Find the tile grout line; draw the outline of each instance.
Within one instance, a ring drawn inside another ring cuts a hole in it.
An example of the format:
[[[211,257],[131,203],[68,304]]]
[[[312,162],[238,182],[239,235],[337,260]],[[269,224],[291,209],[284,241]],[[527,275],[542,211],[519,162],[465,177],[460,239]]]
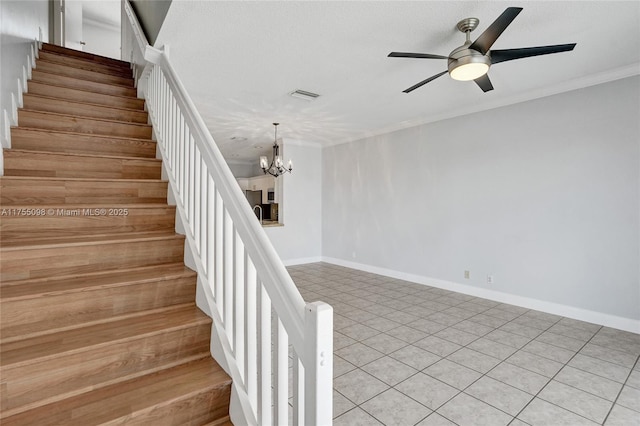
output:
[[[509,413],[507,413],[501,409],[492,405],[485,401],[480,400],[472,395],[466,393],[465,390],[467,389],[480,380],[485,376],[502,383],[507,386],[514,387],[506,383],[486,375],[491,371],[506,361],[507,357],[506,359],[502,360],[496,365],[485,373],[478,372],[482,375],[481,376],[468,385],[462,390],[460,390],[457,394],[447,401],[448,402],[462,393],[483,403],[488,405],[493,408],[500,411],[500,412],[504,413],[512,418],[509,424],[513,422],[518,416],[513,416]],[[494,327],[494,331],[507,324],[510,323],[516,319],[521,317],[532,310],[529,309],[512,319],[503,324],[499,327]],[[485,336],[491,332],[489,332],[482,336],[481,336],[455,351],[451,355],[459,351],[460,349],[467,348],[467,346]],[[546,329],[542,331],[537,335],[539,335],[546,331],[554,325],[558,323],[561,318],[560,318],[551,325]],[[442,416],[448,420],[453,422],[453,420],[447,417],[440,413],[437,413]],[[530,339],[529,342],[535,339],[535,338],[532,339],[527,336],[520,336],[525,337]],[[485,313],[479,313],[468,319],[470,319],[476,316]],[[523,348],[514,348],[516,349],[515,353]],[[463,365],[455,362],[456,361],[449,361],[459,365]],[[442,407],[445,404],[442,404],[438,409]],[[501,343],[500,341],[495,343]],[[515,386],[514,389],[518,389]],[[524,406],[526,407],[529,403]],[[515,334],[514,332],[510,334]],[[491,355],[483,354],[489,356]],[[462,366],[468,368],[470,367]],[[474,350],[469,348],[467,349]],[[472,369],[470,370],[477,371]],[[530,400],[532,400],[536,397],[535,397]],[[521,410],[518,414],[520,414]],[[436,410],[433,411],[436,412]],[[492,309],[494,308],[489,308]],[[509,346],[511,345],[506,345]],[[447,358],[442,358],[445,359]]]
[[[534,396],[518,413],[514,418],[518,418],[518,417],[530,404],[534,400],[539,397],[538,396],[555,378],[571,361],[597,334],[601,329],[602,331],[603,326],[601,326],[593,335],[589,340],[585,342],[581,348],[565,363],[562,368],[560,368]],[[566,408],[553,403],[546,400],[542,399],[544,401],[555,406],[579,416],[588,420],[593,421],[586,417]]]
[[[636,357],[636,360],[622,386],[618,392],[615,399],[605,417],[602,424],[605,424],[613,409],[616,405],[619,397],[624,389],[629,379],[629,378],[640,361],[640,355]],[[634,411],[636,410],[631,410]]]
[[[440,330],[435,333],[428,333],[426,337],[433,336],[438,338],[442,338],[434,335],[443,330],[450,328],[455,328],[455,325],[459,324],[465,321],[468,321],[477,316],[483,314],[489,316],[498,320],[505,320],[506,322],[498,327],[490,327],[494,329],[493,330],[480,336],[475,335],[476,339],[473,340],[465,345],[460,345],[462,346],[446,356],[441,356],[441,359],[435,363],[442,361],[442,360],[464,348],[471,350],[467,346],[479,339],[484,337],[488,334],[498,329],[531,311],[532,310],[528,309],[510,320],[506,320],[503,318],[497,317],[490,314],[486,314],[486,312],[492,309],[497,309],[501,311],[510,312],[499,308],[500,304],[497,304],[487,308],[483,311],[475,313],[469,317],[463,318],[459,321],[451,324],[452,325],[447,325],[439,322],[435,320],[429,320],[446,327]],[[418,371],[414,374],[408,377],[400,383],[401,383],[418,374],[421,373],[425,374],[433,379],[438,381],[448,386],[452,386],[447,383],[440,380],[423,372],[426,369],[430,367],[428,366],[423,369]],[[464,393],[464,390],[460,390],[455,388],[458,392],[450,398],[441,404],[434,410],[429,414],[430,416],[433,412],[437,412],[437,410],[456,397],[462,393]],[[469,301],[472,299],[468,299],[458,303],[454,305],[450,305],[446,308],[439,311],[433,312],[435,313],[443,312],[447,310],[452,307],[456,307],[467,302],[474,303]],[[394,389],[402,394],[407,397],[415,401],[426,408],[431,410],[430,407],[426,407],[425,405],[409,396],[397,389],[395,389],[395,386],[390,386],[390,388]],[[487,402],[479,400],[471,395],[465,393],[465,394],[500,411],[504,413],[504,411],[487,403]],[[486,373],[477,372],[481,374],[481,376],[464,388],[466,389],[486,375]],[[539,335],[546,331],[561,320],[561,317],[546,329],[541,331],[538,335]],[[470,368],[452,360],[448,360],[448,361],[459,365],[465,368]],[[372,399],[376,397],[382,393],[387,391],[388,389],[374,396],[368,400],[362,403],[363,404]],[[437,299],[443,297],[447,297],[446,295],[442,295],[439,297],[432,301],[438,304]],[[455,330],[468,333],[469,334],[474,334],[456,328]],[[456,342],[452,342],[443,337],[442,339],[452,343],[457,344]],[[527,336],[517,335],[522,337],[529,338],[531,342],[533,340]],[[456,315],[448,314],[447,315],[459,318],[461,318]],[[396,311],[400,311],[404,312],[404,309],[396,309]],[[402,347],[412,346],[414,344],[408,344]],[[363,344],[366,346],[369,346],[361,341],[356,341]],[[447,418],[448,417],[442,416],[446,419],[453,422],[452,420]],[[365,364],[366,365],[376,361],[375,359],[369,363]],[[409,324],[404,324],[407,326],[413,328]],[[502,360],[498,365],[505,361],[506,360]],[[371,415],[371,413],[369,413],[365,410],[362,410],[368,413],[367,414]],[[521,350],[521,348],[514,348],[517,350]],[[508,412],[504,414],[511,416]],[[504,383],[506,386],[511,386],[505,383]],[[435,354],[433,355],[440,356],[439,354]],[[385,354],[385,356],[389,356],[389,354]],[[420,306],[419,304],[413,306]],[[482,354],[488,356],[492,357],[486,354]],[[356,368],[361,369],[360,366]],[[364,372],[368,374],[366,371],[362,370]],[[439,416],[443,414],[438,413]],[[424,420],[427,416],[420,421]],[[427,352],[431,352],[428,349]],[[374,419],[376,417],[372,415]],[[378,333],[383,334],[384,332]],[[515,334],[514,332],[510,334]],[[375,337],[374,335],[370,337]],[[489,370],[490,372],[493,368]],[[477,371],[472,369],[471,369],[473,371]],[[374,376],[373,377],[380,380]],[[360,406],[360,404],[355,406]],[[429,317],[424,318],[428,319]],[[398,350],[403,349],[399,348]],[[511,420],[515,419],[515,417]],[[504,382],[499,381],[502,383]],[[432,365],[436,363],[431,364]],[[483,305],[478,305],[481,306]],[[361,324],[363,323],[358,323]],[[479,324],[482,325],[484,324]],[[488,327],[490,326],[485,326]],[[417,330],[420,331],[422,330]],[[349,337],[351,336],[346,336]]]

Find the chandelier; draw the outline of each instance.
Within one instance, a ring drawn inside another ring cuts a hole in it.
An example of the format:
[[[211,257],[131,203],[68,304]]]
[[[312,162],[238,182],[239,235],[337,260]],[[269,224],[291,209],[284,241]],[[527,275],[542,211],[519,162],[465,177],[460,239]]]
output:
[[[266,156],[260,156],[260,166],[265,174],[269,174],[277,178],[279,176],[287,172],[290,173],[292,172],[292,162],[293,161],[289,160],[288,165],[285,169],[284,164],[279,154],[279,146],[277,140],[277,127],[280,123],[273,123],[274,127],[274,144],[272,148],[273,150],[273,158],[270,164],[269,164]]]

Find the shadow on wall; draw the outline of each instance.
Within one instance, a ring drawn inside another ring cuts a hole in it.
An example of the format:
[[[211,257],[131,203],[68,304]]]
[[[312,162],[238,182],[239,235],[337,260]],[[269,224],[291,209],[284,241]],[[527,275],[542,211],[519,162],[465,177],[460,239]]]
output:
[[[153,46],[156,40],[171,4],[173,0],[130,0],[131,5],[141,25],[149,44]]]

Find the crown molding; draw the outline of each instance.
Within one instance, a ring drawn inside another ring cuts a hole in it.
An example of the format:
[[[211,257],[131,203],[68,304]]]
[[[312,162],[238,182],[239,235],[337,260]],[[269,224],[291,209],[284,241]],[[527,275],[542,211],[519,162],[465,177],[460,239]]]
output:
[[[640,63],[635,63],[630,65],[567,81],[540,89],[531,90],[521,94],[505,98],[474,107],[464,107],[452,112],[432,115],[418,119],[405,121],[401,123],[379,129],[375,131],[363,133],[359,135],[322,145],[326,147],[340,145],[358,141],[368,138],[382,135],[409,128],[493,109],[516,104],[588,87],[640,75]]]

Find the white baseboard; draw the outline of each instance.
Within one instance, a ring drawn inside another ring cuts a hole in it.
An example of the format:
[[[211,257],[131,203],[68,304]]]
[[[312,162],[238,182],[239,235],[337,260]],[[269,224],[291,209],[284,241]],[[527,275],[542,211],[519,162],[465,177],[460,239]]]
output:
[[[303,258],[293,259],[283,260],[283,264],[286,266],[292,266],[304,264],[322,262],[323,260],[324,259],[320,256],[316,256],[318,257],[313,257]]]
[[[578,320],[597,324],[613,328],[640,334],[640,320],[632,319],[551,302],[471,286],[454,282],[437,279],[374,266],[330,257],[322,257],[320,261],[332,264],[416,283],[488,299],[498,302],[510,304]]]

